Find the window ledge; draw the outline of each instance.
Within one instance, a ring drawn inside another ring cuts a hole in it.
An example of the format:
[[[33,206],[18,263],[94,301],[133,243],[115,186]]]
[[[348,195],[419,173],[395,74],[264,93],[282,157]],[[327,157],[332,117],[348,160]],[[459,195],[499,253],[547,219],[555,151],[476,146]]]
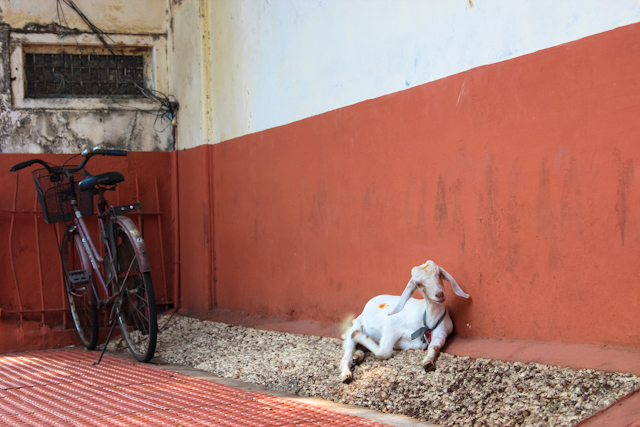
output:
[[[44,109],[67,110],[101,110],[105,109],[116,110],[136,110],[153,111],[158,109],[160,105],[158,102],[145,99],[120,99],[98,98],[35,98],[31,99],[23,98],[16,99],[14,96],[13,103],[13,109]]]

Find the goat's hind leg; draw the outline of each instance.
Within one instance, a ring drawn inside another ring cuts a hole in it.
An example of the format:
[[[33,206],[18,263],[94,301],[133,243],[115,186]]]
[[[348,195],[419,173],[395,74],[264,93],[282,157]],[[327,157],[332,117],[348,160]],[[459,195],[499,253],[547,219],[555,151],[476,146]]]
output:
[[[365,355],[365,351],[364,351],[360,348],[355,347],[357,348],[356,349],[353,354],[352,359],[353,364],[356,365],[360,364],[364,359]]]
[[[393,352],[395,342],[399,339],[396,335],[382,333],[382,338],[379,344],[363,332],[359,331],[356,331],[353,336],[354,341],[368,349],[377,357],[381,359],[386,359],[390,358]]]

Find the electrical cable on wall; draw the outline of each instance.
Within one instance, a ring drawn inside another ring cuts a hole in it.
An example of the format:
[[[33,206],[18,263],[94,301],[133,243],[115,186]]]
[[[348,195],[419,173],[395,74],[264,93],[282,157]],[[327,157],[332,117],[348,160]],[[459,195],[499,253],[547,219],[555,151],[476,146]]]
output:
[[[64,12],[61,5],[61,2],[65,4],[69,7],[74,10],[83,21],[91,30],[98,38],[108,51],[113,55],[117,55],[111,46],[107,42],[105,38],[109,38],[113,42],[109,35],[105,33],[99,28],[92,23],[82,12],[75,4],[73,0],[56,0],[57,4],[58,17],[59,21],[60,21],[60,12],[61,10],[64,18]],[[67,23],[65,17],[65,24]]]
[[[160,108],[155,113],[134,107],[130,107],[148,114],[156,114],[156,119],[154,122],[154,130],[159,133],[167,129],[172,123],[178,111],[179,104],[173,95],[166,95],[159,91],[146,88],[133,81],[131,81],[145,98],[152,100],[161,104]],[[78,15],[97,37],[104,46],[112,55],[117,56],[116,49],[107,40],[113,41],[110,36],[95,25],[87,18],[72,0],[56,0],[59,24],[62,26],[62,22],[60,18],[61,13],[67,28],[70,29],[66,20],[62,6],[63,3],[75,11]],[[156,127],[158,121],[163,122],[166,118],[169,122],[165,127],[159,130]],[[118,102],[113,96],[109,95],[110,99],[117,104],[126,107]]]

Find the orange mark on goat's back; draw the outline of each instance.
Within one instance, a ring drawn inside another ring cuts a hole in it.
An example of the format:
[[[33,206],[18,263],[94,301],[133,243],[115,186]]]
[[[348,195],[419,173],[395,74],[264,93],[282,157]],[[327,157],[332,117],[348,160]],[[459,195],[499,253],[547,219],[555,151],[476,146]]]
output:
[[[384,303],[379,305],[379,309],[382,309],[388,306],[388,304]]]

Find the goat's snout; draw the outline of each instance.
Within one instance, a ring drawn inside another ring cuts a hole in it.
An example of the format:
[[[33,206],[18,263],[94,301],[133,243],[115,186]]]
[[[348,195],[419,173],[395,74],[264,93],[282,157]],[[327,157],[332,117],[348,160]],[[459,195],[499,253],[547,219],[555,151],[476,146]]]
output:
[[[436,303],[440,303],[438,304],[444,303],[445,299],[446,301],[446,296],[443,290],[438,290],[433,296],[432,300]]]

